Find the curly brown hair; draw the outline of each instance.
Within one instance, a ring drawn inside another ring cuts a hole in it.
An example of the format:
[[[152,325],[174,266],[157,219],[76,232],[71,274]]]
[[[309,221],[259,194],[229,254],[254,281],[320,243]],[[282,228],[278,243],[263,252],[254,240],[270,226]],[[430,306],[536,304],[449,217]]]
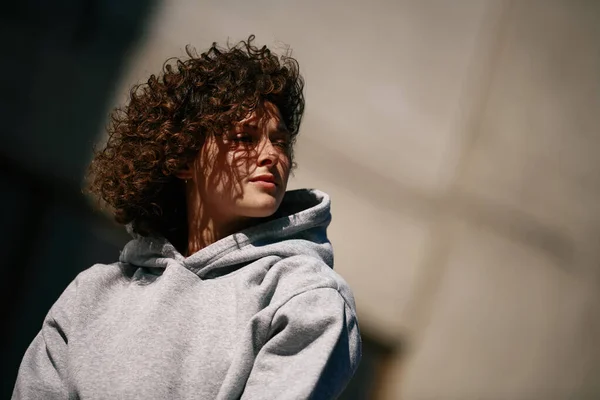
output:
[[[104,148],[96,151],[89,169],[89,190],[109,205],[116,221],[121,224],[131,224],[133,231],[144,236],[159,235],[181,244],[187,235],[187,218],[184,185],[174,174],[186,166],[197,154],[208,135],[221,135],[266,100],[277,106],[290,133],[292,145],[298,133],[304,109],[303,83],[297,61],[288,54],[280,57],[264,46],[259,48],[253,45],[254,35],[245,40],[224,49],[213,43],[209,50],[199,55],[190,46],[186,47],[187,59],[167,59],[159,76],[151,75],[147,82],[133,87],[127,105],[114,109],[108,129],[109,138]]]

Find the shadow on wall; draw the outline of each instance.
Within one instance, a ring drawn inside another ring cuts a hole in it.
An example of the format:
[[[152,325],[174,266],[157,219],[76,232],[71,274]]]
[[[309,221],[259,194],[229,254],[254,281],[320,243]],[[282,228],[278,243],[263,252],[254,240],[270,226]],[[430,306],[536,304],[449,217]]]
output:
[[[10,398],[20,361],[27,347],[40,328],[42,320],[53,303],[76,274],[96,262],[113,262],[126,238],[124,232],[93,211],[80,192],[81,180],[100,126],[104,123],[108,102],[128,51],[140,36],[143,24],[156,4],[155,0],[111,1],[86,0],[54,2],[28,0],[4,5],[0,22],[0,32],[3,39],[3,62],[0,66],[0,86],[4,100],[1,109],[0,184],[2,188],[0,199],[0,239],[3,244],[0,317],[3,321],[2,340],[2,380],[0,388],[0,398]]]

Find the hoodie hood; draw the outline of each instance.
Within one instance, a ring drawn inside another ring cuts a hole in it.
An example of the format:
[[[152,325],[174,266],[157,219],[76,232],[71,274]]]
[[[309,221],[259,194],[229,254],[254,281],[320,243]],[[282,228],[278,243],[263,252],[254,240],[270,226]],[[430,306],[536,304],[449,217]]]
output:
[[[183,256],[172,244],[162,237],[145,237],[135,234],[128,228],[134,239],[127,244],[121,253],[119,261],[140,267],[163,269],[173,264],[183,265],[203,279],[212,279],[226,275],[256,260],[271,256],[283,258],[299,255],[308,255],[318,258],[333,269],[333,256],[332,247],[327,237],[326,230],[331,220],[330,199],[327,194],[318,190],[301,189],[286,192],[281,204],[273,219],[226,237],[187,257]]]

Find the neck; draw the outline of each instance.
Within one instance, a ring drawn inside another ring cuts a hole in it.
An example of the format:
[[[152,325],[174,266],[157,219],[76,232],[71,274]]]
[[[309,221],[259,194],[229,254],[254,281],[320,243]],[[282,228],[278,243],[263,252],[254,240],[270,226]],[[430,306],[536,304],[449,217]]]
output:
[[[237,232],[249,226],[251,222],[245,220],[237,223],[221,224],[216,220],[211,218],[205,220],[201,216],[200,218],[188,220],[188,237],[187,252],[186,256],[193,254],[200,250],[221,239]]]
[[[202,203],[199,195],[196,190],[188,190],[187,197],[188,238],[186,256],[193,254],[215,242],[250,226],[253,222],[251,218],[233,218],[221,215],[213,210],[207,205]]]

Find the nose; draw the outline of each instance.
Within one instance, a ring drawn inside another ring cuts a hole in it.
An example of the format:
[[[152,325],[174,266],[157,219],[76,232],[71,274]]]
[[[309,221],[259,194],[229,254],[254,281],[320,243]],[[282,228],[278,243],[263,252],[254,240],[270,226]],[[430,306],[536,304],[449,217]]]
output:
[[[259,148],[258,158],[257,162],[258,166],[270,166],[274,165],[278,162],[279,156],[277,150],[270,140],[266,139],[263,144]]]

